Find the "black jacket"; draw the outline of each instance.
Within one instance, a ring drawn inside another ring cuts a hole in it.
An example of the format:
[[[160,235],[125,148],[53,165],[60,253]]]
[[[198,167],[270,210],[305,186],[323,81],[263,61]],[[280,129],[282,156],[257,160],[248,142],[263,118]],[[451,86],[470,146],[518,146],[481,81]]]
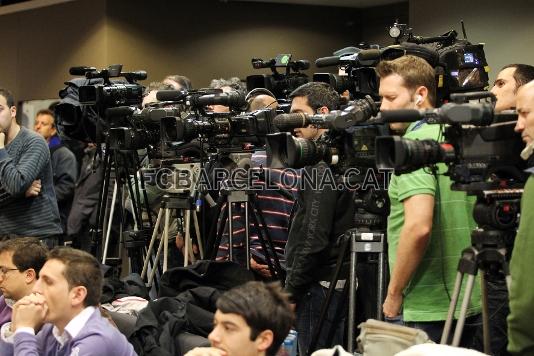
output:
[[[296,302],[306,291],[311,283],[331,279],[334,271],[339,247],[338,240],[346,231],[354,226],[354,215],[355,211],[353,195],[351,191],[334,189],[333,185],[323,184],[317,187],[305,185],[298,192],[297,205],[286,247],[287,271],[286,290]],[[325,181],[324,176],[333,176],[329,168],[323,161],[314,166],[306,167],[302,173],[312,176],[312,171],[317,170],[317,182]]]

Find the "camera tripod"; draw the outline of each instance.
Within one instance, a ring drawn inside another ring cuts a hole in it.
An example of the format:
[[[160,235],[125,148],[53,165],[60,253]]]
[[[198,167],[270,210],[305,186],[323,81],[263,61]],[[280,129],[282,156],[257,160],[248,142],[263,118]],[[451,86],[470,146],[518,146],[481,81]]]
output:
[[[192,239],[190,233],[190,223],[192,218],[198,243],[201,259],[204,254],[200,234],[200,229],[196,212],[196,207],[193,197],[187,193],[178,194],[167,194],[162,197],[161,204],[144,263],[141,275],[142,280],[146,277],[148,266],[150,259],[162,220],[163,213],[165,214],[163,231],[154,261],[159,261],[163,246],[163,274],[167,269],[170,222],[170,218],[172,210],[176,211],[179,218],[178,212],[182,212],[181,216],[184,221],[184,267],[188,265],[189,257],[193,263],[195,258],[192,247]],[[148,279],[148,285],[151,286],[157,269],[153,269]]]
[[[152,229],[152,220],[147,197],[143,175],[136,175],[140,167],[140,160],[136,150],[122,150],[109,144],[109,139],[107,139],[103,162],[104,166],[103,172],[104,176],[102,185],[99,195],[99,202],[97,206],[97,228],[93,232],[92,240],[95,246],[95,256],[100,248],[102,263],[118,264],[122,256],[121,243],[128,248],[130,271],[137,272],[143,261],[139,257],[143,255],[137,251],[146,249],[145,231]],[[119,229],[118,257],[113,259],[107,256],[111,238],[111,230],[117,204],[120,198],[120,208],[118,209]],[[125,221],[125,185],[130,197],[132,214],[134,221],[134,232],[128,232],[122,231]],[[110,183],[113,179],[114,185],[110,203],[108,197]],[[143,222],[143,210],[147,211],[148,223],[147,227]],[[140,196],[142,192],[145,204],[144,209],[140,203]],[[131,241],[126,241],[125,233],[129,235]],[[103,233],[101,241],[98,237],[99,232]]]
[[[467,274],[467,281],[459,315],[452,341],[452,346],[459,346],[465,321],[475,282],[477,271],[481,271],[482,312],[483,332],[483,345],[485,354],[491,353],[489,326],[488,300],[484,272],[492,273],[501,271],[505,274],[506,286],[509,291],[511,282],[507,257],[508,247],[512,246],[515,235],[515,228],[519,211],[519,200],[523,189],[509,189],[505,191],[484,192],[478,196],[474,212],[475,221],[483,227],[474,230],[471,234],[471,246],[462,251],[462,255],[459,262],[457,274],[446,321],[440,343],[444,344],[448,343],[454,315],[460,294],[464,275]],[[493,217],[492,221],[488,221],[488,217]]]
[[[283,282],[285,279],[285,274],[282,268],[271,238],[261,209],[257,204],[255,197],[256,193],[251,190],[237,189],[229,185],[222,188],[217,202],[218,210],[214,215],[209,235],[210,237],[209,246],[212,246],[208,258],[215,261],[225,227],[225,223],[228,219],[229,253],[229,260],[234,262],[233,245],[233,239],[234,231],[232,218],[233,216],[233,204],[244,204],[244,214],[246,268],[250,270],[250,246],[249,223],[249,208],[252,213],[251,215],[254,226],[258,234],[258,238],[265,256],[265,259],[270,272],[273,277]],[[219,230],[215,233],[220,217]],[[226,209],[222,210],[224,205],[226,205]],[[261,224],[261,228],[258,222],[258,220]],[[273,256],[270,256],[271,252]]]
[[[368,254],[377,256],[376,303],[375,307],[376,319],[382,320],[383,315],[382,306],[387,280],[387,242],[385,228],[389,208],[386,190],[379,189],[377,190],[371,189],[365,192],[357,192],[355,199],[357,211],[355,215],[355,225],[359,227],[347,231],[341,238],[341,246],[335,268],[325,300],[321,308],[319,320],[313,331],[308,353],[309,355],[316,349],[319,338],[337,283],[341,276],[344,264],[348,255],[350,263],[348,283],[345,283],[340,301],[335,312],[335,320],[340,320],[348,300],[347,335],[347,351],[353,354],[354,350],[356,315],[356,293],[359,286],[357,274],[358,254]],[[327,346],[331,344],[336,329],[332,326],[327,335]]]

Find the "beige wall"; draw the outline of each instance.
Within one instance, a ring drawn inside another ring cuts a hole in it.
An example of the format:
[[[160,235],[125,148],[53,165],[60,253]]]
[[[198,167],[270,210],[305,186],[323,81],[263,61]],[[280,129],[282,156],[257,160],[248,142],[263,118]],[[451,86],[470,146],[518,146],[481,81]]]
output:
[[[466,25],[468,39],[474,43],[485,42],[485,54],[491,69],[490,74],[491,83],[502,66],[511,63],[524,63],[534,65],[534,1],[524,0],[452,0],[444,1],[410,0],[410,23],[416,34],[427,36],[439,35],[451,29],[456,29],[461,34],[460,20],[463,19]]]
[[[105,4],[104,0],[84,0],[23,12],[1,16],[0,27],[0,32],[3,36],[3,49],[0,58],[0,84],[12,90],[17,100],[25,100],[57,97],[58,90],[63,87],[63,82],[68,79],[68,68],[73,65],[88,64],[103,66],[106,62],[106,48]]]

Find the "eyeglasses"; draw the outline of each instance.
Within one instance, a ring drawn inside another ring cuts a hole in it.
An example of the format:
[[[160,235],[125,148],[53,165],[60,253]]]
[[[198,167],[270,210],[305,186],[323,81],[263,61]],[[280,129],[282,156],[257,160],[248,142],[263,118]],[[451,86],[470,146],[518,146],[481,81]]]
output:
[[[0,268],[0,276],[3,277],[9,272],[11,271],[18,270],[17,268],[8,268],[3,266],[1,267]]]

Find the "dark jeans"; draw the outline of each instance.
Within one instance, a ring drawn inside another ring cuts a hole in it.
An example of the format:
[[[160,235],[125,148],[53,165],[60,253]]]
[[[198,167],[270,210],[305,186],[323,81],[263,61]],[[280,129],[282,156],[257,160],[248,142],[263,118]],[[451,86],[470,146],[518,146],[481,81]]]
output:
[[[445,321],[417,322],[405,322],[401,316],[393,318],[385,318],[385,321],[390,322],[394,324],[401,325],[422,330],[426,332],[430,339],[436,343],[440,343],[445,323]],[[481,345],[475,342],[477,335],[482,326],[482,318],[480,313],[466,318],[459,347],[481,349]],[[454,334],[454,330],[456,326],[456,321],[454,321],[450,332],[450,338]]]
[[[296,313],[296,327],[298,334],[298,343],[300,355],[306,355],[309,347],[314,330],[319,320],[322,305],[326,298],[328,289],[322,286],[318,283],[313,283],[302,299],[298,301]],[[342,344],[345,328],[346,312],[343,312],[340,318],[335,319],[336,308],[341,299],[342,292],[336,290],[331,300],[325,320],[322,327],[316,349],[329,348],[333,346]],[[336,329],[331,345],[327,345],[326,341],[329,331],[332,326]]]

